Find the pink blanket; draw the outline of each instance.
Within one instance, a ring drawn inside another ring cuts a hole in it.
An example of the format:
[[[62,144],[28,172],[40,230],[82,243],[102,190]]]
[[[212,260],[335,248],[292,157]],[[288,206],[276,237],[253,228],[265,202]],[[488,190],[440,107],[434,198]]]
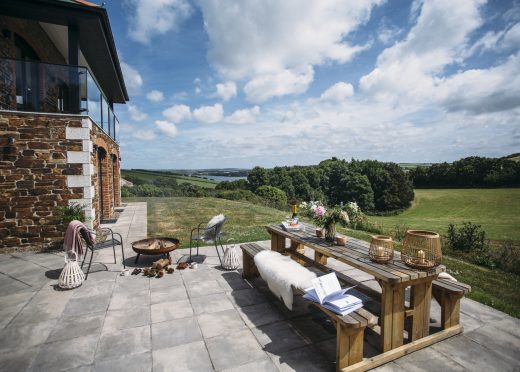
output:
[[[90,233],[85,225],[81,222],[77,220],[74,220],[69,223],[66,233],[63,246],[65,251],[73,250],[77,254],[78,258],[82,257],[84,253],[84,244],[81,238],[80,232],[83,228],[87,232],[88,236],[93,244],[95,243],[95,239],[94,235]]]

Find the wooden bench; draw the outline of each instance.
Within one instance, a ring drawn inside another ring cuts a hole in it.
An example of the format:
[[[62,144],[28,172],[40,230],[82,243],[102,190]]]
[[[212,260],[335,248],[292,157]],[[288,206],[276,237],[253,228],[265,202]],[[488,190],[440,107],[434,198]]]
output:
[[[432,282],[432,294],[441,307],[441,326],[443,330],[459,325],[460,319],[460,300],[463,296],[471,291],[471,287],[469,285],[447,279],[437,279]]]
[[[338,315],[316,303],[310,302],[330,317],[336,327],[337,337],[336,368],[340,370],[357,363],[363,361],[363,343],[364,331],[367,326],[372,328],[376,323],[376,317],[366,310],[362,308],[344,316]],[[254,256],[265,249],[256,243],[249,243],[240,245],[242,250],[243,258],[243,277],[247,279],[255,277],[259,275],[258,271],[254,262]],[[296,292],[303,293],[301,290],[292,289]]]

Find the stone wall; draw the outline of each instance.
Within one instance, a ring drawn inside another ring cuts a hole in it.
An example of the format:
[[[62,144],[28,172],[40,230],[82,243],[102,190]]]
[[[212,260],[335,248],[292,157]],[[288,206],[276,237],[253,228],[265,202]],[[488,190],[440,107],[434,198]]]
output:
[[[15,249],[46,249],[62,242],[66,226],[57,224],[55,216],[56,208],[74,202],[84,205],[88,225],[94,227],[99,224],[100,213],[95,213],[99,200],[98,194],[99,186],[97,175],[97,157],[94,144],[104,149],[108,155],[103,167],[104,183],[104,214],[107,218],[112,215],[114,206],[120,205],[119,146],[87,117],[58,115],[0,112],[0,252]],[[14,143],[8,144],[8,137],[14,138]],[[112,189],[115,181],[116,188]]]

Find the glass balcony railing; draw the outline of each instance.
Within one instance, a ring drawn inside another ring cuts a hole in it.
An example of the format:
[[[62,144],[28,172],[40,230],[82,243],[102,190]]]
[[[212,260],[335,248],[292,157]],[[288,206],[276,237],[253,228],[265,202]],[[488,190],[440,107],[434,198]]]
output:
[[[119,124],[118,120],[99,86],[87,68],[78,66],[52,64],[35,61],[0,58],[0,110],[4,110],[87,115],[116,142],[116,128]]]

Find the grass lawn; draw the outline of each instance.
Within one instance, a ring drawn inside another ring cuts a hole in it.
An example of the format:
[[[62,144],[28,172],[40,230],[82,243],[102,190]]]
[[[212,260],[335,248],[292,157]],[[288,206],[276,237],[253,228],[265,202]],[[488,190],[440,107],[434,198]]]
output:
[[[509,189],[415,189],[415,199],[411,208],[398,215],[381,217],[377,216],[370,217],[371,221],[382,225],[385,230],[392,230],[398,224],[405,225],[411,228],[432,230],[441,233],[445,233],[450,223],[459,224],[466,221],[481,225],[486,232],[487,238],[495,240],[509,240],[520,241],[520,189],[516,188]]]
[[[165,235],[179,238],[184,248],[189,246],[189,230],[203,220],[205,222],[218,213],[223,213],[230,217],[224,228],[228,238],[233,238],[235,243],[261,240],[265,240],[270,238],[265,228],[266,224],[279,222],[290,213],[247,203],[213,198],[197,198],[175,197],[173,198],[126,198],[124,202],[139,201],[148,203],[148,232],[149,236]],[[472,286],[472,291],[468,297],[520,318],[520,276],[497,270],[488,269],[445,256],[442,263],[447,266],[447,270],[459,280]],[[339,228],[338,230],[350,236],[365,240],[370,242],[371,234],[361,231]],[[396,242],[396,249],[400,248]]]
[[[154,236],[164,235],[179,238],[183,247],[189,247],[190,230],[201,222],[207,223],[214,215],[222,213],[230,218],[223,227],[226,234],[224,241],[231,238],[237,243],[269,239],[270,237],[265,228],[266,224],[282,221],[289,213],[270,208],[244,202],[213,198],[170,197],[172,198],[129,198],[124,201],[146,201],[148,205],[148,236]]]

